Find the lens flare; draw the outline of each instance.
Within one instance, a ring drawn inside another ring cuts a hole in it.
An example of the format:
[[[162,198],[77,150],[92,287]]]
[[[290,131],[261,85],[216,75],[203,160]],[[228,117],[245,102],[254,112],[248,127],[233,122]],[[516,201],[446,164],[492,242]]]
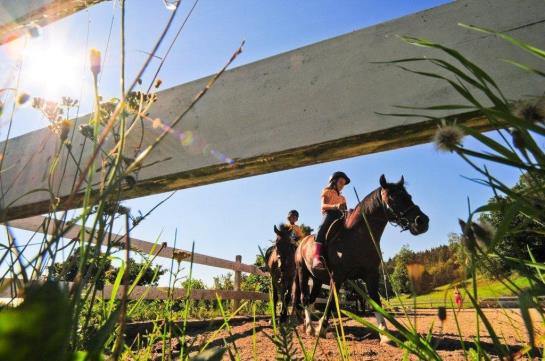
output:
[[[234,165],[235,161],[221,152],[215,149],[208,143],[204,137],[200,136],[197,132],[188,130],[186,131],[177,131],[173,129],[167,124],[164,123],[158,118],[153,119],[148,117],[143,118],[149,121],[154,129],[160,129],[169,133],[178,138],[182,146],[191,154],[196,155],[201,154],[205,156],[210,155],[223,163],[230,165]]]

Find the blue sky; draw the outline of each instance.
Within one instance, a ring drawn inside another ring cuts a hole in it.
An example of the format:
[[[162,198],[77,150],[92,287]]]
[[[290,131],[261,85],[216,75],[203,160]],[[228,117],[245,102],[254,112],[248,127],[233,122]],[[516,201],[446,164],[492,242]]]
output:
[[[476,207],[492,196],[486,189],[463,178],[476,175],[461,159],[452,154],[438,153],[431,143],[402,149],[179,191],[134,231],[134,237],[154,241],[161,233],[161,240],[172,245],[174,232],[178,229],[178,245],[188,250],[194,240],[197,252],[233,260],[238,253],[246,263],[253,263],[259,246],[266,247],[273,235],[272,225],[283,220],[288,210],[294,208],[299,210],[302,222],[316,228],[320,222],[319,194],[331,172],[341,169],[349,174],[361,197],[376,188],[381,174],[394,181],[404,175],[413,198],[430,217],[430,230],[417,238],[389,226],[382,240],[382,249],[387,258],[395,254],[403,244],[409,244],[412,249],[419,250],[446,243],[448,233],[458,231],[457,218],[467,216],[467,197]],[[242,40],[246,40],[245,52],[235,61],[237,66],[382,22],[440,5],[446,1],[261,1],[249,0],[223,1],[201,0],[173,49],[160,75],[164,88],[209,75],[220,69]],[[53,99],[66,95],[82,100],[82,115],[90,110],[89,96],[91,85],[87,67],[81,63],[87,61],[88,48],[96,47],[106,54],[106,45],[113,13],[113,27],[100,84],[101,92],[105,98],[119,95],[119,16],[115,2],[106,2],[45,27],[40,38],[29,40],[23,65],[20,87],[31,94]],[[132,0],[127,2],[127,73],[134,74],[153,45],[169,14],[160,0]],[[24,41],[0,47],[0,87],[13,85],[16,78],[14,69]],[[48,125],[34,110],[22,108],[16,114],[12,135],[18,135]],[[47,78],[40,77],[40,69],[49,64],[45,54],[53,50],[53,54],[72,57],[59,76],[50,71]],[[132,209],[146,211],[167,194],[162,194],[124,202]],[[196,276],[210,283],[213,276],[227,271],[208,267],[195,266]],[[495,172],[512,185],[518,176],[514,171],[496,166]],[[184,0],[174,28],[180,24],[193,2]],[[344,192],[351,206],[357,202],[351,186]],[[54,79],[71,77],[55,90],[50,86]],[[6,137],[6,115],[1,120],[0,137]],[[144,79],[144,84],[159,64],[156,59]],[[166,49],[164,45],[157,55],[162,56]],[[28,235],[24,232],[18,232],[22,240]],[[467,146],[479,146],[468,140]],[[172,32],[165,43],[173,37]]]

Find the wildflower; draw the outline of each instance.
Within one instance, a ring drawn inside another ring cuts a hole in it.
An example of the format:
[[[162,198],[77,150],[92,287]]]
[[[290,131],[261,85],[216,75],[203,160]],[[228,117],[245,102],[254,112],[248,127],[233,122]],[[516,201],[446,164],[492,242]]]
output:
[[[68,135],[72,126],[72,122],[69,120],[62,120],[60,123],[60,131],[59,135],[62,142],[63,141],[64,142],[68,137]]]
[[[154,83],[155,88],[159,88],[161,85],[162,84],[162,80],[161,79],[157,79],[155,82],[155,85]]]
[[[79,131],[83,136],[92,140],[94,140],[94,131],[93,127],[89,124],[81,124],[79,127]]]
[[[173,253],[173,259],[174,259],[179,263],[182,261],[191,257],[191,253],[188,252],[183,250],[174,250]]]
[[[437,314],[440,321],[443,322],[446,320],[447,316],[446,308],[443,306],[439,306],[437,312],[438,310]]]
[[[28,102],[29,98],[30,100],[30,95],[26,93],[19,93],[16,98],[16,102],[19,106],[23,105]]]
[[[94,48],[90,49],[90,69],[93,74],[95,77],[100,73],[101,69],[101,54],[99,50]]]
[[[437,150],[441,151],[450,152],[455,151],[457,147],[459,147],[464,136],[463,132],[458,126],[454,125],[441,125],[436,132],[433,139]]]
[[[408,276],[412,284],[415,289],[416,290],[420,289],[420,287],[423,275],[425,270],[425,266],[423,264],[419,263],[411,263],[406,265],[407,268]]]
[[[516,102],[513,106],[513,114],[517,117],[533,123],[539,122],[543,123],[545,120],[545,97],[541,97],[531,100],[527,100]]]

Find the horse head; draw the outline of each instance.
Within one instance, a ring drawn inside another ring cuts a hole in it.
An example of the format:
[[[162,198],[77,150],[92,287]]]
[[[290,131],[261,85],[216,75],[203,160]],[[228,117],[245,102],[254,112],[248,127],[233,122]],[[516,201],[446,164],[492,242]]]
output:
[[[400,226],[404,230],[409,230],[411,234],[417,235],[427,232],[429,225],[429,217],[413,202],[412,197],[405,188],[403,175],[398,183],[388,183],[384,175],[380,176],[380,188],[381,201],[386,213],[388,220]]]
[[[280,227],[274,226],[274,231],[276,235],[275,244],[277,252],[278,261],[280,268],[289,264],[292,263],[291,258],[293,258],[294,246],[291,241],[291,231],[286,225],[282,224],[278,226]]]

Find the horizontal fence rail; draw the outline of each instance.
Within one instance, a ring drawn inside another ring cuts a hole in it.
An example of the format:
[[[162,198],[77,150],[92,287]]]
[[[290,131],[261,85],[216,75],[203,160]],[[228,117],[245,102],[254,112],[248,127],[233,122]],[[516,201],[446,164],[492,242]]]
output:
[[[141,252],[147,254],[152,254],[161,257],[173,259],[176,254],[181,255],[180,260],[187,262],[191,262],[191,252],[186,250],[176,249],[164,245],[137,239],[131,237],[130,245],[132,250]],[[269,274],[263,271],[254,265],[250,265],[197,253],[193,253],[193,263],[203,265],[258,275],[266,276]],[[65,226],[62,222],[51,220],[49,223],[47,218],[42,216],[34,216],[27,218],[14,220],[5,224],[7,226],[33,232],[50,234],[55,234],[57,229],[61,229]],[[64,238],[72,239],[80,237],[81,225],[75,224],[64,234]],[[111,239],[116,239],[115,248],[125,248],[124,235],[113,234]],[[86,228],[88,234],[90,229]],[[93,243],[97,240],[92,239]]]
[[[265,301],[269,300],[269,293],[247,291],[194,289],[188,290],[181,288],[176,288],[170,289],[166,287],[140,286],[135,286],[128,295],[129,300],[135,300],[139,299],[152,300],[183,299],[187,297],[193,300],[217,300],[218,298],[222,300],[260,300]],[[9,285],[14,283],[12,279],[5,279],[0,287],[0,298],[24,298],[24,290],[18,287],[16,291]],[[104,299],[112,299],[110,298],[120,299],[122,296],[121,288],[114,294],[112,285],[105,285],[103,289],[98,291],[98,296]],[[68,282],[61,283],[68,288],[72,287],[73,283]],[[44,281],[33,281],[38,283]]]

